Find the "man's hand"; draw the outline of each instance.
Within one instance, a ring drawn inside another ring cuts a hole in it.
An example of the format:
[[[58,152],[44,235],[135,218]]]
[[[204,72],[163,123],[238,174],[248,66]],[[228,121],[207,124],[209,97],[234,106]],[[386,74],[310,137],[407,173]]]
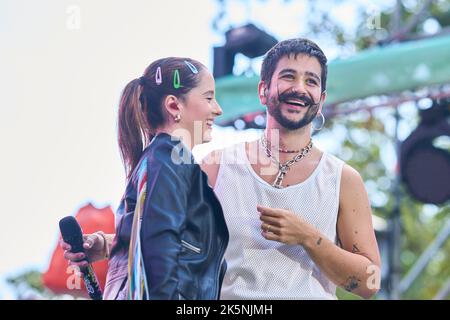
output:
[[[288,210],[277,208],[271,208],[258,205],[257,209],[260,215],[262,234],[266,239],[280,242],[291,245],[302,245],[310,236],[314,235],[316,229],[302,218]]]

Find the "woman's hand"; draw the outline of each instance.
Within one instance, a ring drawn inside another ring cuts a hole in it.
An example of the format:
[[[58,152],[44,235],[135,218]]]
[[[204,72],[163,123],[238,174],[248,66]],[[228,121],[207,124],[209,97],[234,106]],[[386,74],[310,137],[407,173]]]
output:
[[[61,238],[60,245],[64,252],[64,258],[68,260],[69,265],[76,266],[81,268],[86,267],[90,263],[102,260],[107,258],[107,247],[106,239],[103,235],[98,232],[91,234],[83,234],[83,246],[86,253],[71,253],[71,246],[65,242]]]

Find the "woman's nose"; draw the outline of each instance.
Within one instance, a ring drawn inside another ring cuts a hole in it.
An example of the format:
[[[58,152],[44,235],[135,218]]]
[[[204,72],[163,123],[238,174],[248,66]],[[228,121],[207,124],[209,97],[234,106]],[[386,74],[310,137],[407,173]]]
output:
[[[218,116],[222,115],[223,113],[223,111],[219,104],[216,101],[215,106],[214,113]]]

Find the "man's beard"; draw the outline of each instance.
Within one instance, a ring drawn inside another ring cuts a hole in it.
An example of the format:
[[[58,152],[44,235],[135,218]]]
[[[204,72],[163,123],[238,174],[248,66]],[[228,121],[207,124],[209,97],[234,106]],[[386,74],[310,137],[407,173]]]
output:
[[[268,113],[283,127],[290,130],[296,130],[305,127],[313,121],[317,114],[319,109],[320,103],[314,103],[313,99],[306,95],[301,95],[295,92],[286,92],[280,94],[280,93],[276,96],[269,97],[267,104]],[[287,99],[293,99],[300,100],[304,102],[305,106],[300,108],[308,108],[303,118],[297,121],[290,120],[283,115],[280,107],[282,103],[287,103]]]

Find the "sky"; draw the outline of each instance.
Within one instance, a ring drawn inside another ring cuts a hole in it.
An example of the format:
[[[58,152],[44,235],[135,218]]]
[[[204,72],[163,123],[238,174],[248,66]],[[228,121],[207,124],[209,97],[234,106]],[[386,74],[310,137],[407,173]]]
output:
[[[64,0],[0,0],[0,83],[2,103],[0,107],[0,139],[2,148],[0,190],[2,209],[0,213],[2,220],[0,259],[0,281],[6,277],[31,268],[45,270],[58,237],[58,220],[72,214],[89,201],[99,207],[110,205],[115,209],[124,189],[125,177],[116,141],[116,121],[118,101],[121,91],[127,82],[141,75],[146,66],[156,59],[166,56],[189,56],[201,61],[212,70],[212,46],[225,44],[223,35],[215,33],[211,26],[212,19],[217,13],[217,2],[210,0],[183,1],[179,0],[148,1]],[[306,10],[306,1],[294,1],[286,4],[283,0],[263,2],[230,1],[228,23],[242,24],[250,20],[263,21],[267,31],[279,39],[284,39],[297,36],[302,32],[301,16]],[[214,128],[213,143],[195,150],[199,158],[212,148],[257,137],[257,131],[238,133],[230,129]],[[354,12],[351,6],[344,6],[336,12],[351,23]],[[4,284],[0,283],[0,299],[12,298]],[[333,49],[318,41],[331,59],[336,53]],[[237,61],[237,68],[245,68],[246,61]]]

